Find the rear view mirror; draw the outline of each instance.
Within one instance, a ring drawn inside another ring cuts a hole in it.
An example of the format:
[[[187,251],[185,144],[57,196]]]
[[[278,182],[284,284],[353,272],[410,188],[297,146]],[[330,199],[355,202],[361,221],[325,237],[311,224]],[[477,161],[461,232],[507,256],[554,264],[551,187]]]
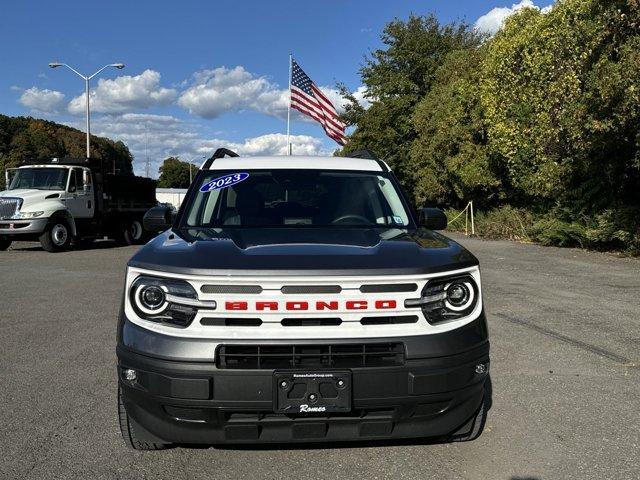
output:
[[[419,213],[419,225],[428,229],[433,230],[444,230],[447,226],[447,218],[444,212],[437,208],[422,208]]]
[[[170,228],[173,222],[173,210],[167,206],[157,206],[148,210],[143,217],[144,230],[155,233],[164,231]]]

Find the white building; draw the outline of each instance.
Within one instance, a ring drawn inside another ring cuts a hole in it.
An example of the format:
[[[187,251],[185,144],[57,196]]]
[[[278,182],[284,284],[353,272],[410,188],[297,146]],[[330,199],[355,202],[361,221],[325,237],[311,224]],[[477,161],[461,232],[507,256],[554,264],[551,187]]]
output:
[[[174,206],[177,210],[183,201],[187,191],[187,189],[169,188],[156,188],[156,198],[159,203],[168,203]]]

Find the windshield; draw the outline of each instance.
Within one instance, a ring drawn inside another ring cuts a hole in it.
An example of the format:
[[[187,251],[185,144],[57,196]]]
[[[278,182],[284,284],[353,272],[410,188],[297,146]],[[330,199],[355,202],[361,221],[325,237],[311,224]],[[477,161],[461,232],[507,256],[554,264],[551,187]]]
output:
[[[68,169],[64,168],[21,168],[16,171],[8,190],[23,189],[58,190],[65,190],[67,181]]]
[[[185,209],[182,226],[195,227],[277,227],[286,226],[325,227],[364,227],[381,226],[404,227],[409,226],[409,215],[393,182],[387,175],[359,172],[300,170],[280,170],[270,171],[260,170],[256,171],[226,172],[212,171],[201,179],[197,192],[190,199]]]

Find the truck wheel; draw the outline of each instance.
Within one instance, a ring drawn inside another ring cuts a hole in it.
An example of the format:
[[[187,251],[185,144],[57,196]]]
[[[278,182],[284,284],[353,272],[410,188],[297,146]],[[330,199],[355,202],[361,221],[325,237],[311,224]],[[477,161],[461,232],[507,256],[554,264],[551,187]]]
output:
[[[120,387],[118,387],[118,413],[120,430],[125,443],[128,447],[137,450],[160,450],[166,448],[167,444],[146,441],[144,440],[145,434],[144,430],[132,419],[128,415],[125,408],[122,393]]]
[[[121,231],[116,238],[116,242],[120,245],[125,245],[123,246],[138,244],[142,243],[144,235],[144,230],[142,224],[139,220],[133,220],[122,225]]]
[[[8,249],[12,243],[12,240],[8,238],[4,237],[0,237],[0,251],[4,251]]]
[[[144,229],[140,220],[134,220],[129,224],[129,228],[125,234],[129,236],[130,244],[138,244],[142,243],[144,235]]]
[[[463,442],[472,441],[478,438],[481,434],[484,428],[487,416],[487,399],[486,393],[479,408],[474,417],[471,419],[456,432],[451,435],[449,440],[452,442]]]
[[[42,234],[40,235],[39,240],[44,250],[48,252],[54,252],[66,250],[68,249],[71,243],[71,232],[67,223],[63,220],[55,220],[47,226]]]

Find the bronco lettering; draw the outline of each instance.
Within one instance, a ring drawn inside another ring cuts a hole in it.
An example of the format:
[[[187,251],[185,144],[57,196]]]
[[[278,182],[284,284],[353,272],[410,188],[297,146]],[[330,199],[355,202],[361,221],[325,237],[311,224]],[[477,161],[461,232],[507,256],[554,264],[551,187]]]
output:
[[[328,310],[333,311],[339,310],[339,301],[318,301],[314,302],[302,301],[289,301],[285,302],[271,301],[256,301],[254,307],[256,311],[276,311],[280,310],[291,311],[307,311],[309,310],[322,311]],[[366,310],[370,309],[381,310],[393,309],[397,307],[397,300],[375,300],[373,303],[366,300],[350,300],[343,302],[344,310]],[[226,311],[249,311],[250,303],[246,301],[224,301]]]

